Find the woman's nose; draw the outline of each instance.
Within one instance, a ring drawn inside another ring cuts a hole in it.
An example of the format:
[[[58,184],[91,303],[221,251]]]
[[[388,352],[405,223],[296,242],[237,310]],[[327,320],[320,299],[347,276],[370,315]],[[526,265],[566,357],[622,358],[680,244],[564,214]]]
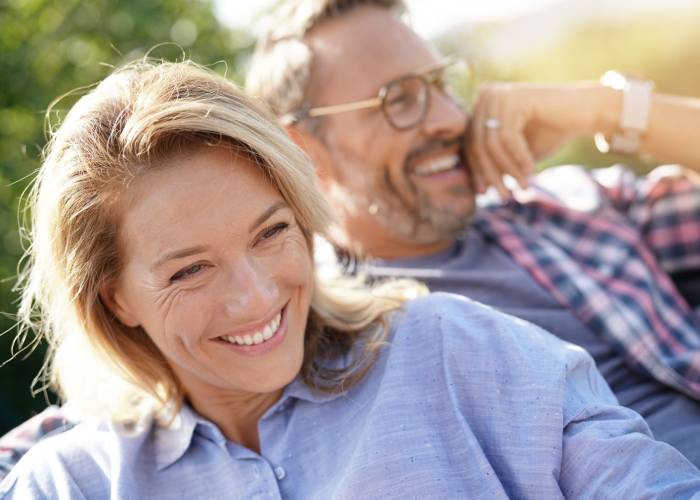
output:
[[[271,274],[269,270],[255,262],[247,260],[238,263],[225,273],[222,294],[226,311],[229,315],[234,315],[238,317],[242,315],[248,316],[253,320],[259,315],[269,314],[274,307],[278,306],[279,294],[279,288],[275,276]]]

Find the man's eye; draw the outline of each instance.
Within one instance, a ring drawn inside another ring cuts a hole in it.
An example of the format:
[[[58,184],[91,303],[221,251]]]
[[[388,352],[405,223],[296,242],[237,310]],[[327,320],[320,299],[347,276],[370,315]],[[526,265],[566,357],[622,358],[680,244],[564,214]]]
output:
[[[399,94],[393,95],[386,100],[387,104],[391,106],[402,105],[406,103],[410,99],[408,95],[401,93],[403,94]]]
[[[273,238],[285,230],[289,227],[289,223],[278,223],[263,231],[260,236],[258,241],[263,241],[268,240]]]
[[[181,270],[176,273],[171,277],[170,281],[173,282],[188,278],[200,272],[205,266],[202,264],[196,264],[191,266],[190,266]]]

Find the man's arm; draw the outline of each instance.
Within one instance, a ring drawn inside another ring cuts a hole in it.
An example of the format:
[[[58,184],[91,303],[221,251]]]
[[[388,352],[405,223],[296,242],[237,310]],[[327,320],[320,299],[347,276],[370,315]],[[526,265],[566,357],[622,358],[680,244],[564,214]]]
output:
[[[506,174],[512,175],[522,185],[526,184],[526,176],[534,172],[534,160],[556,150],[569,140],[576,137],[591,137],[599,131],[609,137],[617,130],[622,106],[622,93],[594,82],[580,82],[569,84],[499,84],[485,85],[479,92],[470,124],[467,152],[478,186],[483,189],[493,184],[502,194],[508,194],[501,177]],[[662,163],[677,163],[700,172],[700,143],[697,132],[700,128],[700,99],[654,93],[652,97],[649,124],[640,146],[640,154],[650,155]],[[497,120],[500,126],[495,128],[484,125],[491,119]]]

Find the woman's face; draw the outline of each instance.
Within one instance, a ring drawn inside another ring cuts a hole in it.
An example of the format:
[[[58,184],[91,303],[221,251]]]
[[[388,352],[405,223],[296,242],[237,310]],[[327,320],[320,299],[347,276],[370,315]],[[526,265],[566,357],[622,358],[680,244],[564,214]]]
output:
[[[277,392],[298,374],[303,358],[304,334],[313,286],[313,271],[309,248],[291,209],[250,160],[234,152],[216,148],[203,148],[168,161],[163,167],[139,177],[129,188],[121,203],[120,244],[125,264],[117,284],[106,292],[113,310],[122,322],[130,326],[141,326],[161,351],[189,394],[205,398]]]

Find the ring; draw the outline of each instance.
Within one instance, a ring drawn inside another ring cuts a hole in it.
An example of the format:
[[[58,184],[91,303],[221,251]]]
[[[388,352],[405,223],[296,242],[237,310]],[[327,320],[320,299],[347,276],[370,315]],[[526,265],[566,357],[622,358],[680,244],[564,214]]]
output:
[[[495,130],[500,128],[501,127],[501,123],[498,119],[494,118],[487,118],[484,122],[484,126],[485,128]]]

